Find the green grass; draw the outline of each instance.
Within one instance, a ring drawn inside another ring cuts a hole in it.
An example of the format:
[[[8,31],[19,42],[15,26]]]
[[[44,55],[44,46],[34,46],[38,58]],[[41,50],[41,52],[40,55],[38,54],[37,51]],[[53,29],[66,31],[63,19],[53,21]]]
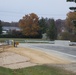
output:
[[[0,42],[2,42],[8,40],[13,40],[20,43],[26,43],[24,42],[33,43],[40,43],[36,41],[41,41],[41,43],[47,43],[46,40],[40,39],[34,39],[22,38],[0,38]]]
[[[44,40],[42,39],[35,39],[23,38],[0,38],[0,40],[6,40],[10,39],[17,40]]]
[[[54,67],[49,66],[51,67],[43,65],[42,65],[40,66],[28,67],[29,68],[18,69],[14,70],[0,67],[0,75],[76,75],[76,74],[70,73],[72,72],[65,71],[61,69]]]
[[[0,38],[0,42],[5,42],[7,40],[12,40],[22,43],[26,42],[25,41],[25,39],[13,38]]]

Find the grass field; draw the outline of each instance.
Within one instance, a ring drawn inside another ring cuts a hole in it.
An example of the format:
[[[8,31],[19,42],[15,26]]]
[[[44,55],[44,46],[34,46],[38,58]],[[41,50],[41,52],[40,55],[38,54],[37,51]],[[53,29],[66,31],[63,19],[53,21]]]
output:
[[[25,39],[15,38],[0,38],[0,42],[4,42],[8,40],[12,40],[20,42],[24,42]]]
[[[14,70],[1,67],[0,68],[0,75],[76,75],[76,74],[70,73],[72,72],[65,71],[61,69],[54,67],[53,67],[49,66],[51,67],[43,65],[41,66],[37,66],[31,67],[20,69],[18,69]]]
[[[20,43],[26,43],[24,42],[31,43],[48,43],[48,41],[43,39],[34,39],[22,38],[0,38],[0,42],[2,42],[8,40],[13,40]]]

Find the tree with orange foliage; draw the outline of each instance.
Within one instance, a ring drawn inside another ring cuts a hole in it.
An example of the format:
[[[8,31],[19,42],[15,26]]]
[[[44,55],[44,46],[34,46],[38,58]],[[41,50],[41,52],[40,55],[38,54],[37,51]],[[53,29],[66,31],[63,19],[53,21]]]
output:
[[[76,27],[74,25],[73,21],[75,21],[76,19],[76,12],[69,12],[67,15],[66,22],[67,30],[68,28],[69,32],[74,32],[75,31],[76,33]]]
[[[39,19],[37,15],[33,13],[26,15],[19,21],[19,26],[21,29],[22,33],[26,36],[33,36],[31,37],[39,35],[39,32],[40,28],[38,24],[38,19]]]

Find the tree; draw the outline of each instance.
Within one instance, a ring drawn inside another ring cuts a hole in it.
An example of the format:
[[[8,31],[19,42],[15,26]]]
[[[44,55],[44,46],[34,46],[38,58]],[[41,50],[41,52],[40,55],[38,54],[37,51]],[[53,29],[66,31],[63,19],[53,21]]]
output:
[[[76,0],[67,0],[67,2],[76,2]]]
[[[57,38],[56,31],[57,33],[55,23],[54,19],[51,19],[50,27],[48,28],[47,32],[47,36],[48,36],[50,40],[55,40]]]
[[[45,19],[43,17],[39,20],[39,24],[41,31],[41,33],[46,33],[46,28],[47,30]]]
[[[0,34],[2,34],[2,25],[0,20]]]
[[[19,22],[19,26],[21,29],[22,33],[26,36],[30,37],[34,37],[39,35],[39,32],[40,28],[38,24],[38,19],[39,19],[37,15],[33,13],[32,13],[28,15],[25,15]]]
[[[73,32],[75,29],[75,25],[74,27],[73,21],[76,20],[76,12],[69,12],[67,15],[66,22],[66,26],[69,32]]]
[[[71,7],[68,9],[73,10],[75,11],[71,12],[70,12],[67,14],[66,23],[67,28],[71,35],[70,37],[69,37],[71,41],[76,41],[75,37],[76,39],[76,7]],[[70,2],[75,2],[76,4],[76,0],[66,0]]]
[[[76,7],[71,7],[68,9],[73,10],[76,12]],[[76,0],[65,0],[68,2],[75,2],[76,4]]]

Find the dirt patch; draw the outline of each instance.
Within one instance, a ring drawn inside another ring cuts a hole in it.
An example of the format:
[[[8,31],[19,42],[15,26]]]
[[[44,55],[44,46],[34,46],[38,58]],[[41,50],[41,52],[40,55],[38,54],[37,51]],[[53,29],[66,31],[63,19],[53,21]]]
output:
[[[56,66],[61,67],[67,70],[71,71],[76,72],[76,64],[71,64],[71,62],[67,60],[66,60],[63,58],[58,56],[51,53],[52,54],[48,54],[42,51],[38,50],[34,49],[36,50],[29,48],[25,47],[27,48],[18,48],[10,47],[8,48],[7,48],[3,51],[5,52],[0,53],[0,66],[7,67],[8,68],[15,69],[27,67],[32,66],[44,64],[48,64]]]
[[[11,52],[4,52],[0,53],[0,66],[1,66],[13,69],[21,68],[37,65],[28,61],[30,60],[30,59],[24,56],[22,56],[18,54]]]
[[[57,64],[66,64],[71,63],[67,60],[66,60],[54,55],[54,54],[51,53],[50,55],[42,51],[40,51],[28,48],[10,48],[7,50],[18,54],[19,54],[23,56],[25,56],[29,58],[30,58],[30,62],[40,64],[46,64],[50,63]]]
[[[61,67],[67,70],[71,71],[76,72],[75,69],[76,71],[76,64],[71,64],[71,62],[62,58],[63,57],[60,57],[51,53],[52,54],[48,54],[42,51],[38,50],[34,49],[36,50],[29,48],[25,47],[27,48],[19,48],[9,47],[11,48],[6,48],[4,52],[0,53],[0,66],[7,67],[8,68],[15,69],[27,67],[32,66],[44,64],[48,64],[56,66]]]

